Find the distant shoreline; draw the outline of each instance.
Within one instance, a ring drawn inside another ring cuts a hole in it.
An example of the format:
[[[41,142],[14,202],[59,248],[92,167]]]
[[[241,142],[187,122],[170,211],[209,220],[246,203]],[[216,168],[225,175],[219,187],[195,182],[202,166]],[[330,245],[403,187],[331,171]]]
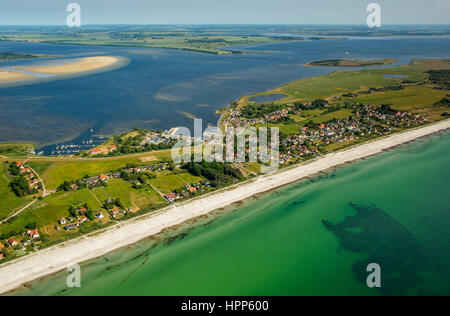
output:
[[[316,61],[305,64],[305,66],[312,67],[324,67],[322,66],[329,67],[364,67],[383,66],[391,65],[399,61],[393,58],[377,60],[362,60],[342,59],[330,60]]]
[[[266,193],[283,186],[294,183],[324,171],[337,168],[366,157],[379,154],[386,150],[428,135],[450,129],[450,120],[445,120],[437,123],[399,133],[380,139],[365,143],[337,152],[332,153],[304,164],[294,166],[215,192],[211,194],[168,207],[152,214],[148,214],[114,226],[32,254],[28,256],[11,261],[0,267],[0,293],[6,293],[26,283],[65,269],[71,264],[84,262],[101,256],[118,249],[137,242],[150,236],[157,234],[163,230],[183,223],[188,220],[198,217],[261,193]]]

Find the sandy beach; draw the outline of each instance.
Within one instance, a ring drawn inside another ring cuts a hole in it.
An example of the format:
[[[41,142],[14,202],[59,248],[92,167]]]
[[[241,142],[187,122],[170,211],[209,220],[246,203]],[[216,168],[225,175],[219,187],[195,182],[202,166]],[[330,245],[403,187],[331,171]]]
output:
[[[170,206],[160,211],[118,224],[110,228],[52,247],[5,264],[0,267],[0,293],[4,293],[14,289],[25,283],[65,269],[72,264],[84,262],[106,254],[112,251],[137,242],[145,238],[156,234],[167,228],[181,224],[189,219],[201,216],[251,197],[300,180],[363,158],[378,154],[388,149],[413,140],[422,137],[450,128],[450,119],[434,124],[397,134],[324,156],[306,163],[278,171],[214,193],[175,205]]]
[[[63,75],[68,74],[73,74],[83,72],[92,71],[108,67],[118,62],[118,58],[114,57],[106,56],[99,56],[95,57],[87,57],[82,59],[82,60],[71,63],[60,65],[37,66],[29,67],[14,67],[14,69],[33,72],[43,74]]]
[[[0,82],[9,82],[25,80],[36,78],[34,76],[27,74],[11,71],[6,71],[0,70]]]

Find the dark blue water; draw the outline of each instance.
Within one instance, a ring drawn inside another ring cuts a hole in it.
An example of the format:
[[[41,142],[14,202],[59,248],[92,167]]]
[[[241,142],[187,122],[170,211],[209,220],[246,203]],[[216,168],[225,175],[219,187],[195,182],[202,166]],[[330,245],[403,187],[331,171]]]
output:
[[[80,134],[93,127],[96,135],[107,136],[128,130],[134,127],[165,129],[176,126],[192,126],[192,120],[186,112],[202,118],[205,125],[217,123],[216,110],[243,96],[267,90],[297,79],[325,74],[337,69],[330,67],[303,67],[305,63],[325,59],[351,58],[366,59],[397,58],[400,63],[407,63],[412,58],[450,58],[450,38],[403,38],[399,39],[353,39],[345,41],[308,41],[241,47],[249,50],[263,52],[265,54],[219,55],[173,50],[134,48],[82,46],[0,42],[0,51],[62,55],[69,58],[98,55],[114,55],[129,58],[132,62],[124,68],[88,76],[17,87],[0,88],[0,141],[29,141],[40,145],[58,143],[80,138]],[[0,69],[16,64],[29,64],[30,60],[15,62],[0,62]]]

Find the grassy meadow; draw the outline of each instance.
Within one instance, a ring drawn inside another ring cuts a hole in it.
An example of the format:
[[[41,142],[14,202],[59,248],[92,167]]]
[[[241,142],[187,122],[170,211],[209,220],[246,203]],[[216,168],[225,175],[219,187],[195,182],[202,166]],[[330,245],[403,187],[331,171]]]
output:
[[[11,179],[8,174],[8,166],[4,163],[0,163],[0,195],[1,199],[0,206],[0,219],[6,218],[13,213],[17,209],[29,202],[30,200],[29,198],[19,197],[14,194],[9,186],[9,183]]]
[[[23,143],[0,143],[0,157],[2,156],[7,158],[11,158],[22,157],[26,156],[30,150],[34,150],[34,148],[35,148],[33,144]]]
[[[443,90],[437,90],[424,86],[410,86],[412,87],[407,87],[403,90],[374,93],[370,95],[357,97],[352,101],[368,104],[378,105],[387,104],[391,104],[393,109],[404,111],[409,111],[429,107],[443,99],[448,94]]]
[[[450,63],[442,60],[429,62],[422,60],[416,60],[412,64],[398,67],[378,69],[370,69],[346,71],[338,71],[327,75],[303,79],[289,83],[279,88],[247,97],[247,100],[253,97],[275,94],[285,94],[286,97],[274,102],[276,104],[283,104],[296,101],[307,102],[317,99],[329,99],[334,96],[349,93],[356,92],[373,87],[378,88],[399,84],[405,80],[413,82],[420,82],[425,80],[429,77],[424,71],[434,69],[450,69]],[[387,75],[397,75],[408,76],[404,78],[392,78],[384,77]]]

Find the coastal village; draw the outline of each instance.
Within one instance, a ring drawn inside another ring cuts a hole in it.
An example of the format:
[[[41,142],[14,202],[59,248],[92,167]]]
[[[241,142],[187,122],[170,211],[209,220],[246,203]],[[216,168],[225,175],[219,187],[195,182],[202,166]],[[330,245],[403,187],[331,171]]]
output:
[[[182,167],[181,165],[172,165],[168,163],[166,164],[162,164],[138,166],[134,166],[129,168],[125,168],[117,171],[105,174],[101,174],[96,176],[83,179],[77,181],[64,183],[60,188],[61,190],[74,191],[87,187],[90,189],[97,187],[105,187],[110,179],[120,179],[128,181],[134,186],[138,187],[147,183],[147,179],[151,179],[155,177],[154,172],[163,172],[171,168],[178,169]],[[211,188],[209,181],[203,180],[198,183],[195,183],[191,185],[186,185],[179,189],[166,194],[160,193],[168,203],[171,203],[182,198],[186,198],[197,192],[203,192],[204,189]]]
[[[291,123],[306,112],[317,110],[317,104],[322,104],[320,110],[332,114],[338,111],[347,111],[348,115],[342,118],[334,118],[325,122],[317,123],[306,118],[299,124],[296,132],[289,134],[281,134],[280,153],[280,164],[289,164],[296,161],[315,158],[325,154],[327,146],[335,144],[349,144],[363,140],[390,135],[397,131],[420,126],[428,122],[428,116],[393,110],[388,106],[380,106],[360,104],[347,105],[341,108],[331,108],[327,102],[318,100],[305,104],[291,104],[259,117],[248,118],[241,110],[232,109],[225,123],[228,127],[245,129],[254,126],[274,126],[278,124]],[[154,178],[155,174],[182,168],[184,166],[167,162],[147,165],[132,165],[112,171],[61,184],[57,191],[75,192],[86,188],[93,191],[107,186],[110,180],[118,179],[128,181],[135,189],[149,184],[148,180]],[[124,207],[120,200],[112,197],[102,201],[102,210],[94,212],[88,204],[82,202],[78,205],[72,205],[68,208],[67,216],[59,218],[54,225],[55,232],[81,232],[87,223],[104,224],[125,219],[137,210]],[[88,156],[108,156],[117,154],[122,150],[147,151],[156,148],[151,146],[167,146],[177,133],[177,128],[164,132],[139,130],[115,138],[114,142],[89,151]],[[25,252],[39,249],[42,239],[40,229],[30,224],[26,231],[2,241],[0,261],[8,251]],[[207,192],[213,189],[210,182],[205,179],[168,192],[162,192],[153,187],[164,199],[165,203],[169,204]],[[37,193],[41,188],[40,181],[25,163],[18,162],[13,164],[19,171],[19,176],[25,178],[30,190],[28,194]]]
[[[3,213],[0,240],[0,259],[4,262],[59,242],[87,234],[121,221],[145,214],[180,201],[196,197],[260,175],[262,164],[212,163],[175,164],[171,160],[170,150],[176,141],[177,128],[165,131],[137,129],[112,137],[96,147],[66,157],[56,158],[15,156],[23,159],[5,158],[3,167],[7,181],[6,188],[10,198],[17,199],[8,211]],[[280,131],[280,163],[285,166],[323,156],[334,151],[441,120],[448,116],[448,93],[444,90],[439,90],[442,80],[438,80],[436,86],[417,85],[387,86],[383,88],[371,88],[365,92],[346,92],[323,99],[314,99],[310,101],[292,101],[281,103],[234,102],[231,107],[224,109],[220,126],[244,130],[250,127],[278,127]],[[422,110],[421,106],[409,107],[408,103],[402,107],[391,104],[356,101],[366,95],[381,98],[385,92],[409,97],[408,102],[415,102],[410,97],[412,89],[425,90],[426,94],[434,93],[433,98],[426,100],[428,108]],[[205,133],[203,140],[208,142],[212,134]]]
[[[323,104],[319,110],[332,116],[334,112],[346,110],[348,114],[343,118],[335,117],[327,121],[319,123],[314,122],[313,117],[308,118],[304,113],[318,110],[313,101],[306,104],[289,104],[284,108],[275,111],[258,118],[247,118],[240,109],[230,109],[225,123],[226,127],[235,129],[239,128],[244,130],[253,126],[281,126],[286,123],[297,123],[298,127],[292,132],[284,135],[281,129],[280,142],[280,164],[285,164],[305,159],[315,158],[328,152],[327,147],[336,144],[351,144],[360,141],[388,135],[398,131],[423,125],[428,122],[428,115],[414,114],[403,111],[396,111],[387,106],[381,106],[361,104],[354,104],[334,108],[324,100],[317,100],[314,102]],[[292,117],[300,117],[303,121],[297,122]],[[274,105],[266,105],[270,108]]]
[[[54,225],[55,232],[75,232],[80,230],[87,223],[92,222],[103,224],[113,221],[122,220],[126,218],[128,214],[136,213],[136,209],[130,208],[125,208],[119,199],[112,197],[102,202],[102,210],[93,212],[90,206],[86,203],[81,203],[77,205],[69,205],[67,212],[67,216],[59,218]],[[180,165],[170,166],[170,163],[153,165],[135,166],[118,170],[114,172],[102,174],[93,177],[89,177],[76,181],[70,182],[66,182],[59,187],[57,191],[73,192],[87,188],[95,192],[95,189],[107,186],[110,180],[117,179],[128,181],[135,187],[147,185],[146,180],[154,176],[150,176],[154,172],[163,172],[171,168],[180,168]],[[19,253],[23,253],[39,249],[39,246],[42,242],[40,230],[34,223],[27,225],[26,232],[18,233],[4,240],[0,244],[0,260],[3,260],[7,254],[12,252]],[[168,204],[203,193],[211,189],[210,181],[202,180],[197,183],[186,185],[172,192],[164,193],[159,192]],[[27,175],[30,171],[24,164],[17,163],[22,169]]]

